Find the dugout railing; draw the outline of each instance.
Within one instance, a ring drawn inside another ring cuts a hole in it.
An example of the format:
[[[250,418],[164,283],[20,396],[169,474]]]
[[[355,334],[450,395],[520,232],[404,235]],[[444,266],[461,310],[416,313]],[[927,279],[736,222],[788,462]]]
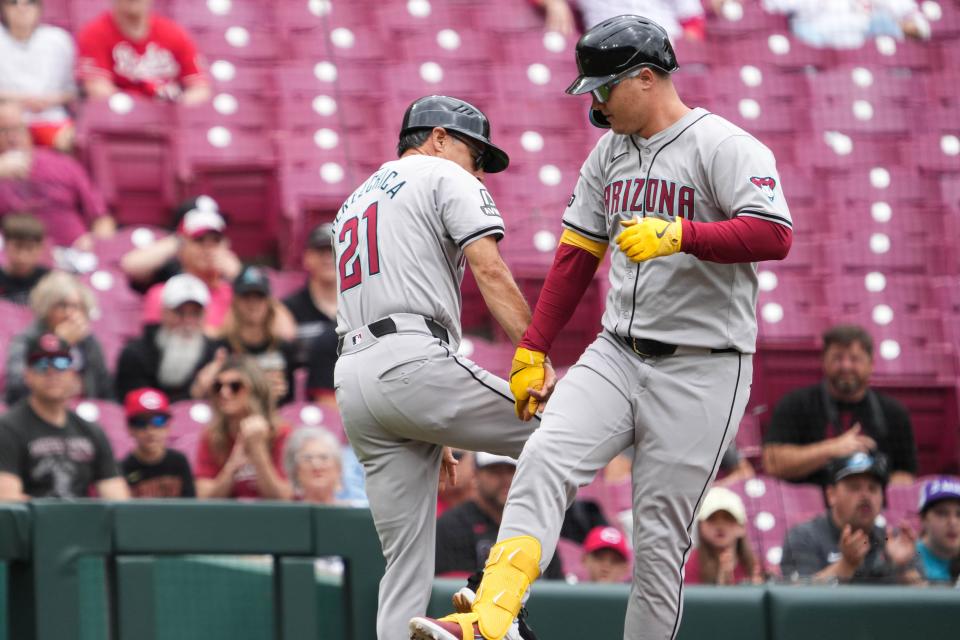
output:
[[[24,505],[0,505],[0,640],[162,640],[202,638],[206,640],[374,640],[378,581],[385,567],[368,510],[295,504],[179,501],[138,501],[112,504],[90,500],[73,502],[38,500]],[[946,639],[956,637],[960,612],[960,590],[879,586],[767,586],[687,587],[680,640],[822,640]],[[571,585],[540,580],[535,586],[530,620],[542,640],[621,639],[628,594],[627,585]],[[227,603],[232,624],[204,624],[203,601],[213,589]],[[429,608],[436,615],[449,612],[450,596],[463,581],[437,580]],[[330,581],[314,571],[317,557],[342,557],[345,569],[342,578]],[[256,563],[216,564],[208,556],[268,556],[268,566]],[[187,569],[194,580],[189,583],[176,582]]]

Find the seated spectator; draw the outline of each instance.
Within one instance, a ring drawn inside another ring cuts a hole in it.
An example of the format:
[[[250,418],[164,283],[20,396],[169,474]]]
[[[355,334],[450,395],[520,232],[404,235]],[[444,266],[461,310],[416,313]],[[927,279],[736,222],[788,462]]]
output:
[[[31,213],[43,223],[52,243],[59,246],[74,246],[88,251],[92,245],[91,234],[98,237],[111,237],[115,232],[115,224],[102,197],[78,162],[69,156],[47,149],[38,149],[34,147],[21,106],[13,101],[0,102],[0,216],[12,213]]]
[[[167,448],[170,422],[169,402],[164,393],[156,389],[142,388],[131,391],[126,395],[124,403],[128,432],[137,445],[120,463],[121,470],[134,498],[165,498],[192,497],[196,495],[193,476],[188,460],[181,452]]]
[[[474,456],[472,452],[452,448],[452,454],[458,463],[456,467],[457,480],[456,484],[448,482],[442,483],[438,493],[437,510],[437,518],[441,516],[449,509],[474,499],[476,489]]]
[[[269,384],[254,362],[247,358],[231,356],[217,372],[212,388],[213,419],[199,442],[195,472],[198,496],[202,498],[259,498],[287,500],[292,498],[293,491],[284,471],[283,450],[292,430],[278,419]]]
[[[952,477],[940,477],[926,481],[921,490],[919,510],[921,515],[922,531],[921,539],[917,543],[917,549],[924,578],[932,583],[956,584],[960,573],[960,478]]]
[[[731,585],[745,583],[761,583],[763,578],[761,566],[754,555],[746,532],[747,514],[741,498],[735,493],[723,487],[714,486],[707,493],[697,517],[697,544],[688,556],[685,568],[685,584]]]
[[[226,228],[226,215],[220,212],[217,202],[208,195],[200,195],[181,202],[173,212],[173,233],[146,245],[132,249],[121,258],[120,266],[135,290],[145,293],[154,285],[163,283],[171,277],[184,271],[183,260],[191,262],[202,260],[203,256],[197,256],[206,238],[204,233],[194,239],[184,233],[184,220],[189,214],[193,220],[207,220],[210,227],[208,232],[219,230],[220,234],[213,250],[212,262],[222,278],[232,281],[242,268],[241,262],[229,247],[229,241],[223,234]],[[222,217],[222,224],[211,217],[196,216],[193,211],[210,211]],[[191,247],[183,247],[190,242],[200,243]],[[195,221],[190,223],[189,228],[196,229]],[[189,272],[197,272],[197,267],[190,267]]]
[[[864,583],[917,583],[921,579],[917,568],[916,535],[906,522],[894,533],[891,527],[882,528],[875,522],[882,508],[888,476],[886,461],[882,454],[857,453],[832,464],[831,483],[826,487],[825,494],[828,507],[826,513],[789,530],[784,541],[781,568],[784,577],[792,580],[803,579],[819,582]]]
[[[762,455],[765,472],[781,479],[825,485],[830,481],[826,469],[831,460],[846,457],[858,452],[880,451],[890,460],[893,484],[910,484],[917,470],[916,452],[911,421],[905,408],[897,401],[869,387],[873,366],[873,340],[862,327],[841,325],[829,329],[823,336],[822,366],[825,378],[818,384],[793,391],[784,396],[775,407],[770,425],[765,435]]]
[[[476,498],[449,509],[437,520],[436,553],[436,574],[442,576],[467,576],[482,569],[491,547],[495,544],[507,497],[516,469],[516,459],[480,452],[475,454],[475,474]],[[554,555],[541,577],[548,579],[562,580],[564,576],[558,553]]]
[[[229,281],[223,277],[220,262],[226,243],[224,233],[226,225],[224,218],[217,211],[208,209],[193,209],[185,215],[179,226],[178,233],[181,238],[178,255],[180,272],[192,275],[202,281],[208,289],[209,302],[206,309],[206,326],[209,333],[214,334],[221,328],[232,301],[232,288]],[[148,289],[144,301],[144,323],[148,325],[160,321],[164,283],[159,282]]]
[[[126,483],[119,474],[109,442],[99,425],[84,420],[66,406],[77,385],[70,345],[52,333],[44,333],[30,340],[24,353],[26,369],[23,377],[30,394],[0,418],[0,501],[19,500],[42,497],[71,498],[86,498],[94,488],[101,498],[118,500],[130,497]]]
[[[589,532],[583,545],[583,565],[587,572],[589,582],[602,583],[623,583],[629,579],[631,554],[630,547],[624,535],[614,527],[607,526],[595,528]]]
[[[227,356],[225,350],[216,348],[216,343],[204,334],[204,313],[209,301],[209,291],[202,281],[189,274],[180,274],[170,279],[163,287],[161,300],[163,308],[160,325],[147,325],[142,336],[127,343],[120,354],[117,366],[117,395],[124,398],[131,390],[147,387],[161,390],[174,402],[186,399],[205,397],[210,389],[217,370]]]
[[[112,0],[113,9],[104,13],[85,26],[78,35],[79,64],[78,74],[86,94],[92,98],[107,98],[119,91],[156,99],[179,102],[188,105],[197,104],[208,101],[212,92],[195,44],[185,30],[173,21],[152,13],[152,0]]]
[[[287,442],[284,453],[284,466],[287,476],[291,480],[295,499],[320,504],[336,504],[340,502],[338,495],[343,489],[343,464],[340,443],[329,431],[320,427],[302,427],[293,432]]]
[[[868,2],[861,0],[763,0],[763,6],[769,12],[786,14],[790,16],[791,29],[796,37],[810,46],[822,48],[848,49],[861,47],[867,39],[884,35],[901,39],[905,37],[924,39],[930,38],[930,26],[914,0],[875,0]]]
[[[706,20],[703,6],[700,0],[575,0],[571,3],[567,0],[531,0],[534,4],[543,5],[547,30],[557,31],[568,36],[574,31],[575,21],[570,4],[575,5],[579,10],[583,19],[584,28],[588,29],[608,19],[626,14],[643,16],[664,27],[671,39],[676,39],[682,37],[701,41],[705,38]],[[739,0],[711,0],[710,6],[719,12],[725,2],[734,2],[739,4]]]
[[[0,223],[0,233],[3,237],[5,265],[0,270],[0,297],[21,305],[27,305],[30,292],[49,271],[47,267],[41,264],[44,248],[45,231],[42,223],[30,214],[10,214],[3,217]]]
[[[73,276],[64,272],[55,271],[48,274],[39,282],[30,295],[30,304],[36,320],[22,333],[14,337],[9,343],[7,356],[5,397],[7,404],[11,405],[28,394],[25,376],[25,354],[30,343],[41,335],[52,332],[67,343],[70,348],[74,371],[79,374],[73,378],[77,386],[72,390],[71,397],[79,395],[84,397],[107,399],[113,398],[113,386],[100,343],[93,334],[90,323],[90,315],[95,305],[92,292]]]
[[[752,464],[748,459],[742,456],[734,441],[732,440],[720,461],[720,474],[715,483],[722,486],[729,486],[742,481],[755,477],[756,474]]]
[[[338,288],[336,267],[334,258],[332,228],[331,224],[321,224],[311,232],[303,258],[303,266],[309,279],[303,288],[283,300],[297,324],[298,365],[308,367],[309,373],[307,387],[310,398],[316,402],[333,401],[333,372],[337,357],[337,345],[336,324]]]
[[[41,24],[42,5],[40,0],[4,0],[0,9],[0,99],[17,101],[22,106],[34,141],[39,146],[47,146],[66,151],[73,146],[74,128],[66,107],[76,98],[76,86],[74,80],[75,49],[72,37],[64,30],[54,26]]]
[[[257,364],[268,380],[279,406],[292,400],[294,395],[294,371],[296,367],[296,354],[293,344],[282,339],[274,333],[276,310],[283,306],[271,296],[270,284],[266,274],[258,267],[248,266],[243,269],[233,284],[233,301],[223,328],[223,336],[220,344],[233,354],[250,356]]]

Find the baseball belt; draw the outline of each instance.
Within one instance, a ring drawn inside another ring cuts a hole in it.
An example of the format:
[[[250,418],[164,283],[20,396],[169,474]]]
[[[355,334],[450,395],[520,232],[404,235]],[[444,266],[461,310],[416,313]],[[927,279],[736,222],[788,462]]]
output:
[[[738,353],[738,349],[730,347],[719,349],[715,348],[695,347],[665,343],[650,339],[617,336],[630,350],[642,357],[659,357],[675,355],[704,355],[726,353]]]
[[[377,338],[397,333],[399,332],[396,321],[392,317],[387,317],[368,324],[366,327],[370,334]],[[441,325],[432,319],[425,317],[421,317],[424,324],[425,333],[428,333],[443,342],[449,345],[449,335],[447,330]],[[338,341],[337,352],[338,356],[342,353],[345,338],[341,337]]]

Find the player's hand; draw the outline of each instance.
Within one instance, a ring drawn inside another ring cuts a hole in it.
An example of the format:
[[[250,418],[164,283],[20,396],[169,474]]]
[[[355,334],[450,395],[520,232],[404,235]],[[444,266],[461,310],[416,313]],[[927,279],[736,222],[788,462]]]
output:
[[[524,421],[529,421],[536,412],[544,392],[552,392],[552,386],[548,388],[546,384],[547,372],[546,357],[544,353],[527,349],[523,347],[518,347],[515,353],[509,378],[510,388],[515,400],[515,410],[517,417]],[[539,392],[537,396],[531,394],[535,391]],[[555,374],[552,378],[555,385]]]
[[[459,462],[454,456],[451,447],[443,446],[442,455],[439,489],[442,493],[447,487],[448,482],[450,487],[457,485],[457,472],[456,468]]]
[[[641,218],[635,217],[630,220],[621,221],[621,225],[626,228],[617,236],[616,241],[619,247],[632,262],[642,262],[652,258],[671,255],[681,250],[682,232],[682,223],[677,219],[670,221],[652,217]]]

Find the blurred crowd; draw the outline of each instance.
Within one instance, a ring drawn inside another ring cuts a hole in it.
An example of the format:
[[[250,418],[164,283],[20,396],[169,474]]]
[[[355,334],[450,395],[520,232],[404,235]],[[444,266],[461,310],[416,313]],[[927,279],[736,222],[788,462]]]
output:
[[[304,285],[282,300],[275,295],[269,269],[242,263],[227,240],[229,217],[210,196],[196,195],[171,212],[170,233],[123,256],[119,264],[131,287],[143,295],[141,334],[124,345],[112,363],[92,327],[97,308],[93,293],[70,269],[51,268],[50,254],[56,247],[86,251],[118,230],[99,188],[72,154],[75,144],[74,108],[79,100],[102,100],[118,92],[189,105],[209,100],[211,93],[204,62],[187,31],[154,11],[150,0],[104,0],[104,12],[75,35],[44,23],[42,0],[0,1],[0,220],[3,242],[0,295],[6,304],[28,308],[33,320],[8,343],[3,371],[5,412],[0,417],[0,500],[97,496],[107,499],[179,497],[296,500],[324,504],[364,505],[363,473],[352,451],[329,428],[285,422],[277,409],[305,399],[336,412],[332,375],[337,356],[336,318],[337,282],[330,226],[321,224],[310,232],[302,262]],[[823,334],[822,382],[787,393],[774,410],[759,459],[748,460],[731,447],[721,464],[721,477],[703,498],[684,571],[688,584],[756,584],[772,579],[807,582],[956,583],[960,574],[960,477],[919,478],[911,418],[902,404],[870,387],[874,352],[872,336],[859,326],[836,326]],[[437,572],[449,576],[469,576],[479,571],[494,542],[517,461],[489,454],[458,451],[460,482],[443,488],[439,500]],[[876,37],[929,39],[932,29],[914,0],[762,0],[767,12],[788,14],[795,37],[813,47],[855,48]],[[586,497],[573,503],[563,526],[561,548],[544,577],[613,583],[629,581],[632,550],[645,535]],[[709,39],[707,14],[742,15],[740,0],[529,0],[542,9],[546,28],[569,35],[615,15],[638,12],[664,25],[673,38]],[[766,476],[822,488],[824,512],[787,532],[778,565],[755,552],[741,488],[760,471]],[[104,429],[75,412],[77,398],[111,400],[122,406],[131,452],[118,461]],[[177,427],[173,405],[193,401],[207,401],[212,413],[192,452],[168,446]],[[889,485],[917,487],[916,521],[880,525]],[[629,483],[629,450],[602,472],[602,482]]]

